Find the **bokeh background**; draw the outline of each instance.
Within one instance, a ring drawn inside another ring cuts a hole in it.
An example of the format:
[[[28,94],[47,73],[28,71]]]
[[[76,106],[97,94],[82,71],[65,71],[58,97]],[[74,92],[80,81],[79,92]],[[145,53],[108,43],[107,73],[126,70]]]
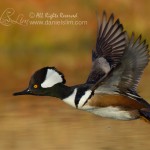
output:
[[[0,78],[0,138],[0,149],[3,150],[54,150],[96,150],[100,149],[105,150],[111,150],[134,149],[139,150],[143,149],[148,150],[150,145],[150,125],[140,120],[130,121],[119,121],[98,117],[86,112],[76,110],[57,99],[49,97],[35,97],[31,96],[13,97],[12,94],[13,92],[25,89],[28,85],[29,80],[31,75],[38,69],[45,66],[54,66],[64,73],[67,80],[67,84],[70,85],[81,83],[85,81],[90,70],[91,64],[91,49],[95,47],[97,27],[96,11],[99,11],[100,17],[104,9],[109,15],[112,11],[116,17],[119,17],[129,35],[134,31],[137,36],[142,33],[144,39],[147,39],[148,44],[150,41],[150,0],[138,0],[134,1],[128,0],[100,0],[88,0],[90,1],[82,0],[71,1],[67,0],[29,0],[23,1],[13,0],[15,1],[6,0],[0,3],[0,71],[1,69]],[[82,20],[87,21],[87,25],[29,25],[22,25],[10,22],[8,15],[4,11],[8,8],[12,8],[16,11],[10,17],[14,22],[18,16],[23,13],[24,19],[39,20],[39,18],[30,18],[30,13],[58,13],[62,12],[65,14],[78,14],[76,20]],[[139,93],[146,99],[150,99],[149,85],[150,77],[150,65],[145,70],[138,89]],[[3,25],[5,20],[7,24]]]

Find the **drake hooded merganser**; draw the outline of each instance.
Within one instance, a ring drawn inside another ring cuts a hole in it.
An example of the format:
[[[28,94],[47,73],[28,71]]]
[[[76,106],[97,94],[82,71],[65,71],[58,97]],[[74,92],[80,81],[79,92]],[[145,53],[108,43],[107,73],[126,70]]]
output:
[[[13,94],[16,95],[27,95],[48,96],[52,96],[60,99],[66,103],[78,109],[84,110],[100,116],[110,118],[122,120],[132,120],[140,118],[143,118],[150,121],[150,104],[137,94],[136,90],[141,76],[145,67],[146,67],[149,61],[149,53],[148,46],[145,40],[143,42],[140,34],[136,41],[133,32],[130,39],[124,30],[122,25],[118,19],[114,21],[114,16],[112,13],[108,19],[105,12],[103,12],[102,19],[98,26],[98,32],[97,37],[96,46],[94,50],[92,50],[92,68],[90,73],[85,83],[69,87],[70,86],[65,85],[66,81],[63,74],[54,67],[45,67],[35,72],[31,78],[28,88],[26,90],[19,92]]]

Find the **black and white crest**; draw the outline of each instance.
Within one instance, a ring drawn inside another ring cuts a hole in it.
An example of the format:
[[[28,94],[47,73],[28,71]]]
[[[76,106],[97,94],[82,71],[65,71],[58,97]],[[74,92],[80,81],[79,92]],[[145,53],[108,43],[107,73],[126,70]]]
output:
[[[37,71],[36,71],[31,80],[31,82],[41,85],[42,88],[48,88],[52,87],[57,84],[60,83],[66,84],[65,83],[66,81],[63,74],[60,72],[54,67],[45,67],[41,69]]]

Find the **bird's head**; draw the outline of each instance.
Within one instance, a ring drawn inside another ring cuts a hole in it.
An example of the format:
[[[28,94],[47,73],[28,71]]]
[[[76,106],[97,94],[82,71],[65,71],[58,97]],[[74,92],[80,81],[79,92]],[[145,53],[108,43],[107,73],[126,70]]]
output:
[[[54,67],[45,67],[35,72],[32,76],[30,80],[29,85],[27,89],[20,92],[17,92],[13,94],[14,96],[23,95],[32,95],[47,96],[51,96],[55,95],[57,88],[60,84],[65,84],[66,81],[63,74],[60,72]]]

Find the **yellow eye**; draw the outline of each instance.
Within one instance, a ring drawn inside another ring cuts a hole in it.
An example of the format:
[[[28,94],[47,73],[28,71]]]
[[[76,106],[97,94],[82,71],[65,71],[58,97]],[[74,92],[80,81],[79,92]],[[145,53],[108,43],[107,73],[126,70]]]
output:
[[[33,87],[36,89],[37,87],[38,89],[38,85],[36,83]]]

